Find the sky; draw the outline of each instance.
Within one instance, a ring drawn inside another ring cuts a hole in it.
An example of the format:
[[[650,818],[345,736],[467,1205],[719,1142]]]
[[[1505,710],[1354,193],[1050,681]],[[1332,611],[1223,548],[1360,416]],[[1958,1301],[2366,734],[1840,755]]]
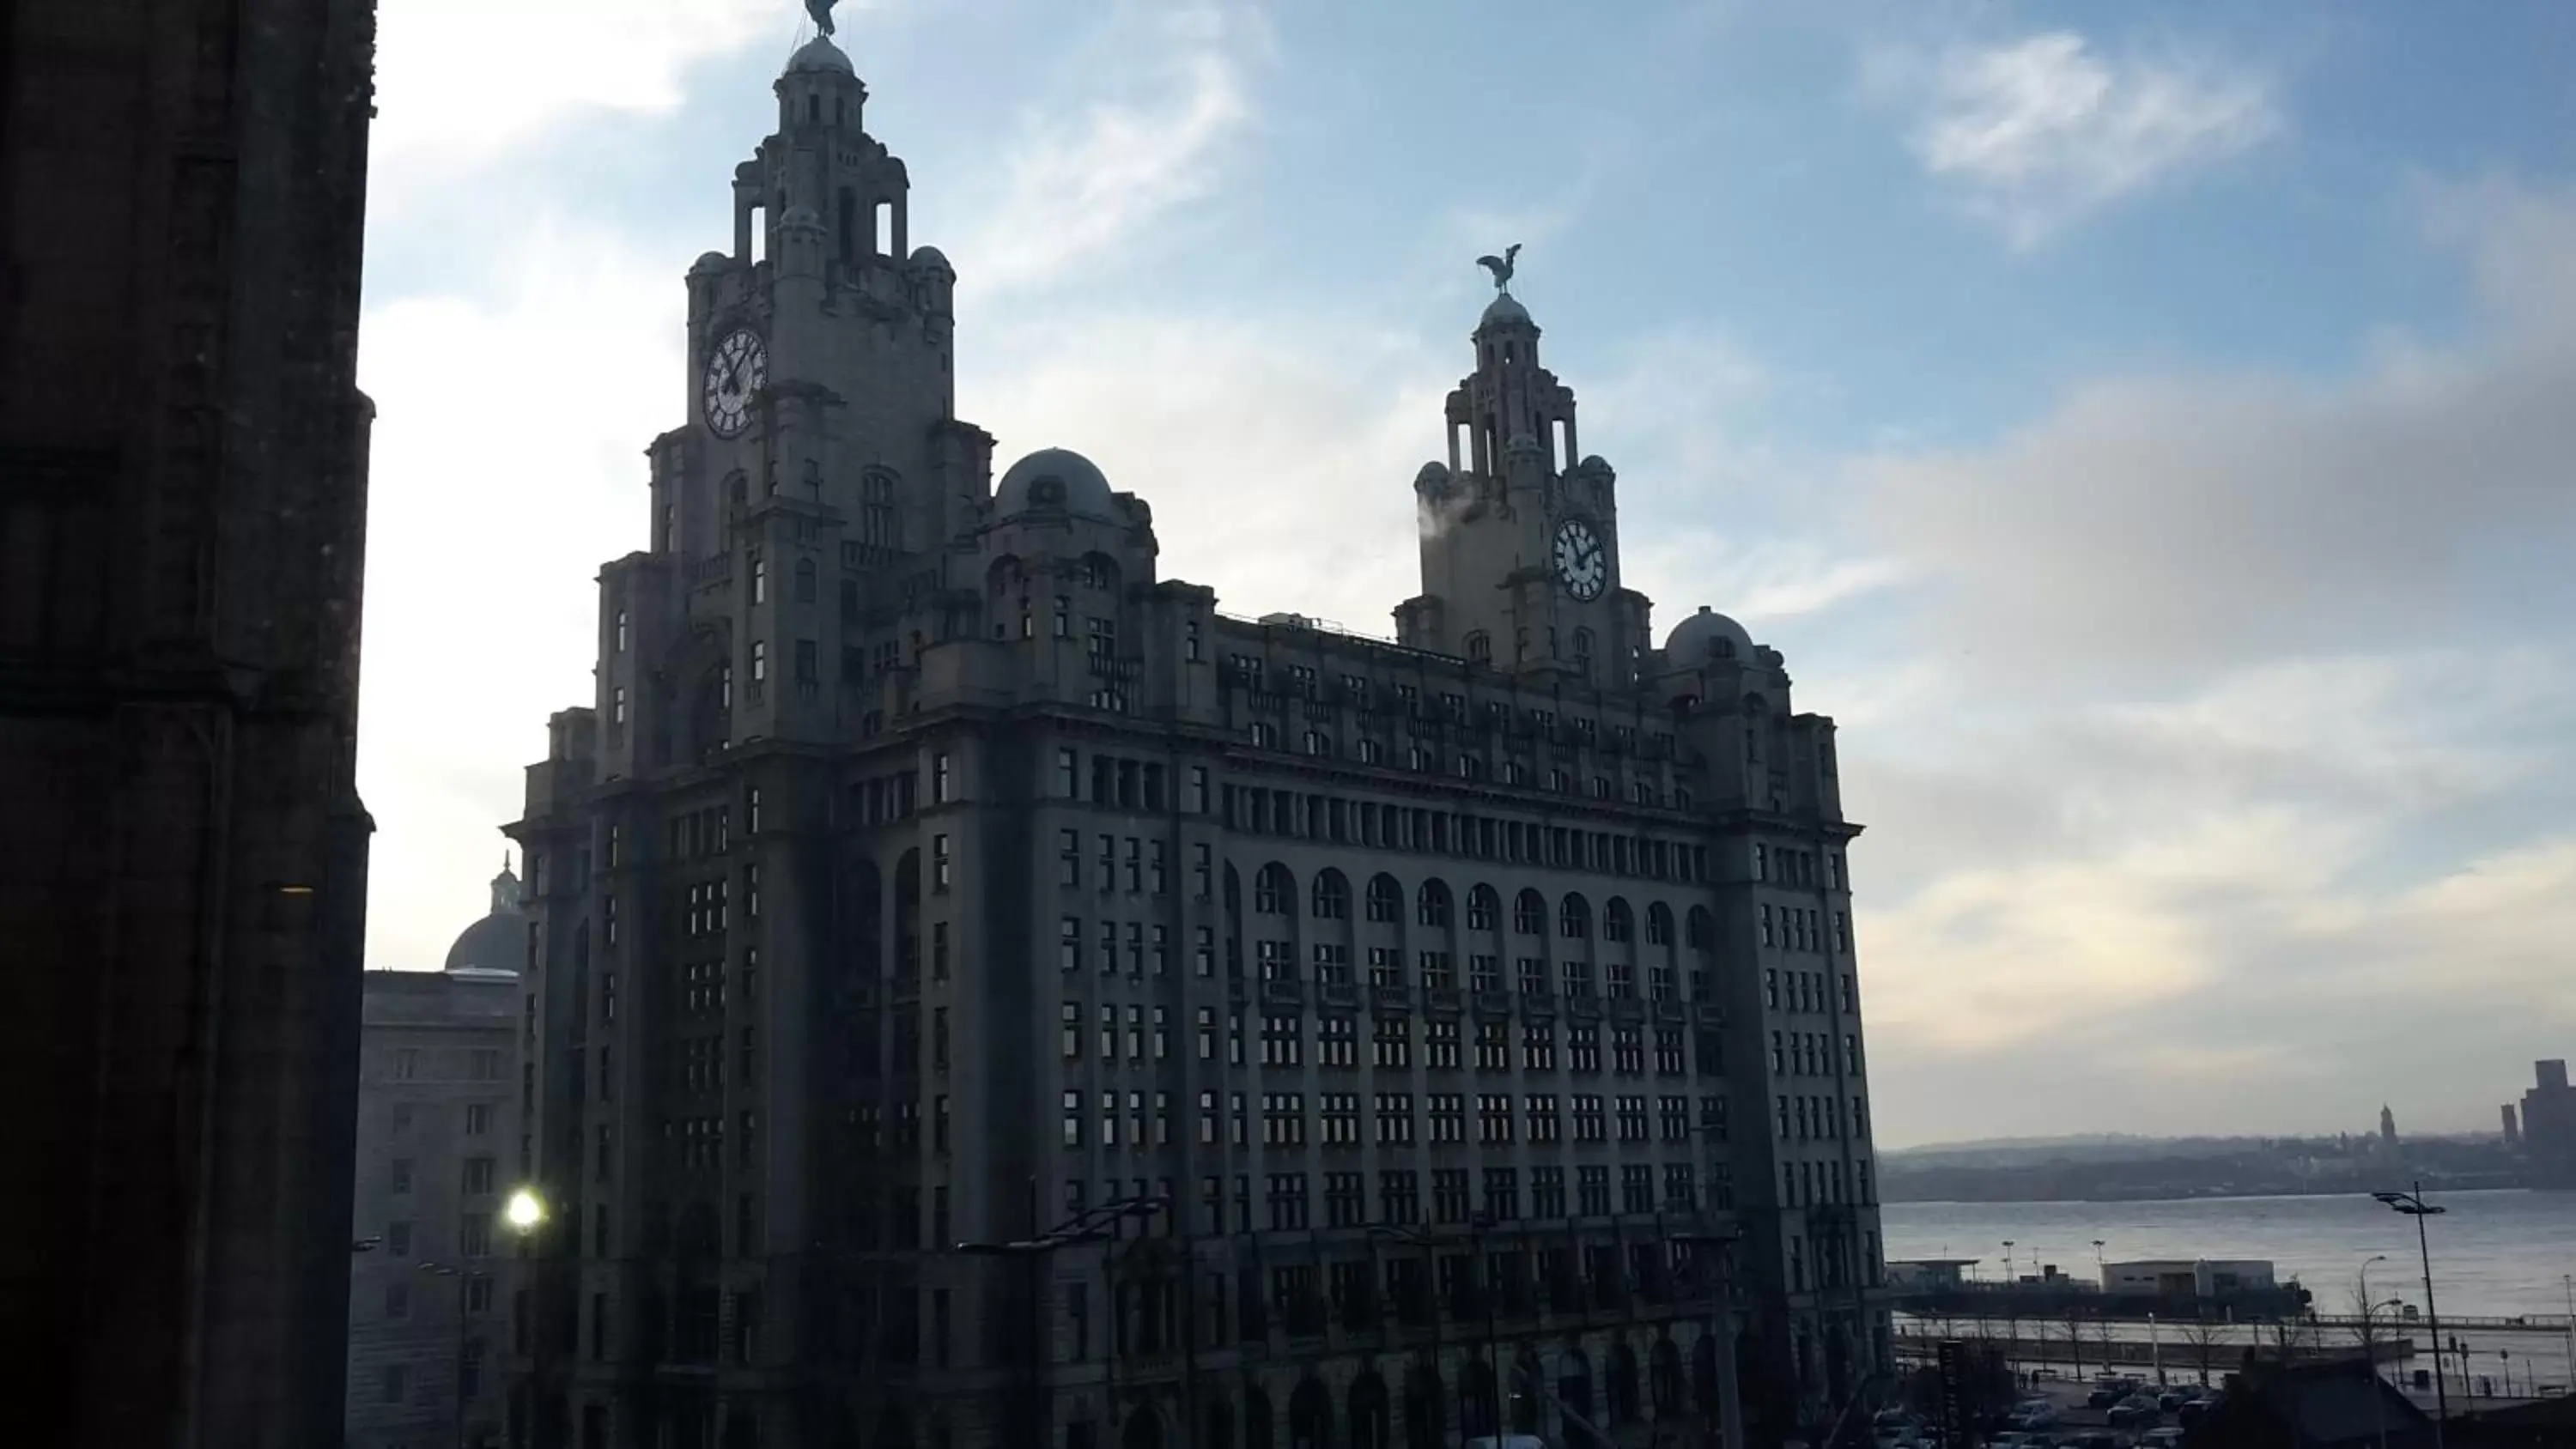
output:
[[[2406,1130],[2491,1129],[2538,1059],[2576,1046],[2576,86],[2576,6],[2275,5],[1441,0],[883,0],[839,7],[840,40],[870,88],[868,128],[908,163],[912,234],[957,266],[959,413],[997,436],[997,466],[1043,445],[1077,448],[1154,506],[1165,575],[1213,585],[1230,612],[1293,609],[1378,633],[1416,583],[1412,475],[1443,449],[1439,414],[1490,286],[1474,257],[1522,242],[1515,286],[1620,488],[1624,582],[1654,598],[1659,628],[1713,605],[1786,653],[1799,707],[1838,721],[1873,1094],[1883,1144],[2049,1133],[2366,1130],[2385,1100]],[[375,402],[360,784],[375,818],[369,964],[431,968],[482,906],[551,710],[589,702],[597,567],[646,541],[645,444],[687,418],[683,272],[730,237],[730,173],[775,122],[769,84],[805,32],[798,0],[381,0],[361,382]]]

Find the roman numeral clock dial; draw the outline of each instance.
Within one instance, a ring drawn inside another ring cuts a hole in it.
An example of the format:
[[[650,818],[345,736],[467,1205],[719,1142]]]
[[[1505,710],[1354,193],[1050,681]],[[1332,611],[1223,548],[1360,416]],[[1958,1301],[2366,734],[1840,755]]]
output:
[[[1589,602],[1603,593],[1607,580],[1606,553],[1598,537],[1589,524],[1579,519],[1569,519],[1560,524],[1553,541],[1552,558],[1555,573],[1565,591],[1577,601]]]
[[[767,382],[765,345],[757,334],[745,328],[737,328],[717,343],[706,364],[703,388],[703,412],[708,427],[717,437],[729,439],[740,435],[750,423],[752,399]]]

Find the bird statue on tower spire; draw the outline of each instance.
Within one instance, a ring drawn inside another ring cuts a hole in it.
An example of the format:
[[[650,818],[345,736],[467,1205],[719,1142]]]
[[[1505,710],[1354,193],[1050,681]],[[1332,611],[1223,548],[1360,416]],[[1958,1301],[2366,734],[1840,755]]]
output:
[[[1514,274],[1516,254],[1522,247],[1518,242],[1508,246],[1500,257],[1488,254],[1477,259],[1477,264],[1491,271],[1498,292],[1508,296],[1508,284]]]
[[[835,27],[831,12],[837,0],[805,0],[806,8],[820,35],[828,38],[835,34]]]

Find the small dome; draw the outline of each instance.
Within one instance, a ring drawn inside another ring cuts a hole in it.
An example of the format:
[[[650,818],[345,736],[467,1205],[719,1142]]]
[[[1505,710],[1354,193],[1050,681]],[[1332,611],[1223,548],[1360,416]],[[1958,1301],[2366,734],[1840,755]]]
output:
[[[1665,643],[1667,662],[1677,667],[1696,665],[1712,658],[1753,662],[1754,645],[1748,632],[1734,620],[1703,605],[1696,614],[1684,620],[1671,631]]]
[[[995,491],[996,514],[1007,518],[1036,508],[1108,520],[1116,520],[1117,512],[1112,490],[1098,467],[1078,453],[1062,448],[1045,448],[1023,457],[1005,472]]]
[[[812,72],[828,72],[855,77],[854,66],[846,54],[825,37],[817,36],[794,53],[787,67],[787,73]]]
[[[1577,465],[1577,471],[1589,474],[1612,475],[1615,470],[1598,454],[1585,456]]]
[[[1425,463],[1417,472],[1415,483],[1417,487],[1438,484],[1444,484],[1449,480],[1450,471],[1444,462],[1434,460]]]
[[[527,919],[519,904],[519,881],[506,866],[491,882],[491,912],[465,929],[454,941],[444,960],[444,969],[451,972],[463,969],[495,970],[524,973],[527,963]]]
[[[716,251],[709,251],[701,255],[692,265],[689,270],[691,275],[723,270],[730,266],[732,260],[727,254]]]
[[[934,246],[925,245],[914,249],[908,261],[912,267],[924,269],[936,268],[953,278],[955,274],[954,268],[942,252]]]
[[[1531,324],[1532,320],[1525,308],[1515,299],[1506,293],[1497,295],[1484,311],[1480,320],[1480,328],[1506,323]]]

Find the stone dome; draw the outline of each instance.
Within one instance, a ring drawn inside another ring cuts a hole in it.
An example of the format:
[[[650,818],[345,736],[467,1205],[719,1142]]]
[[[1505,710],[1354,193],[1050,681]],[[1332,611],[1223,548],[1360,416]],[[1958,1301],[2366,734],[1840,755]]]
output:
[[[445,956],[444,969],[452,973],[461,969],[495,970],[524,973],[527,963],[527,918],[520,906],[519,880],[506,866],[491,882],[491,911],[461,932]]]
[[[1730,659],[1750,664],[1753,660],[1755,645],[1742,624],[1703,605],[1697,613],[1685,619],[1672,630],[1665,643],[1666,660],[1675,667],[1696,665],[1711,658]]]
[[[1506,293],[1497,295],[1484,311],[1480,320],[1480,328],[1506,323],[1521,324],[1532,324],[1529,312],[1515,299]]]
[[[1088,459],[1068,449],[1044,448],[1022,458],[1005,471],[995,491],[996,514],[1007,518],[1036,508],[1107,520],[1116,520],[1117,511],[1113,492],[1101,471]]]
[[[828,72],[855,77],[854,67],[848,56],[827,38],[817,36],[795,52],[786,68],[789,74],[804,72]]]
[[[731,259],[726,253],[715,251],[704,252],[691,266],[689,272],[693,275],[724,270],[731,265]]]
[[[942,252],[934,246],[924,245],[913,250],[908,263],[915,268],[935,268],[954,277],[954,268]]]
[[[1614,474],[1612,467],[1604,458],[1597,454],[1591,454],[1584,457],[1577,465],[1576,470],[1583,473],[1610,476]]]

